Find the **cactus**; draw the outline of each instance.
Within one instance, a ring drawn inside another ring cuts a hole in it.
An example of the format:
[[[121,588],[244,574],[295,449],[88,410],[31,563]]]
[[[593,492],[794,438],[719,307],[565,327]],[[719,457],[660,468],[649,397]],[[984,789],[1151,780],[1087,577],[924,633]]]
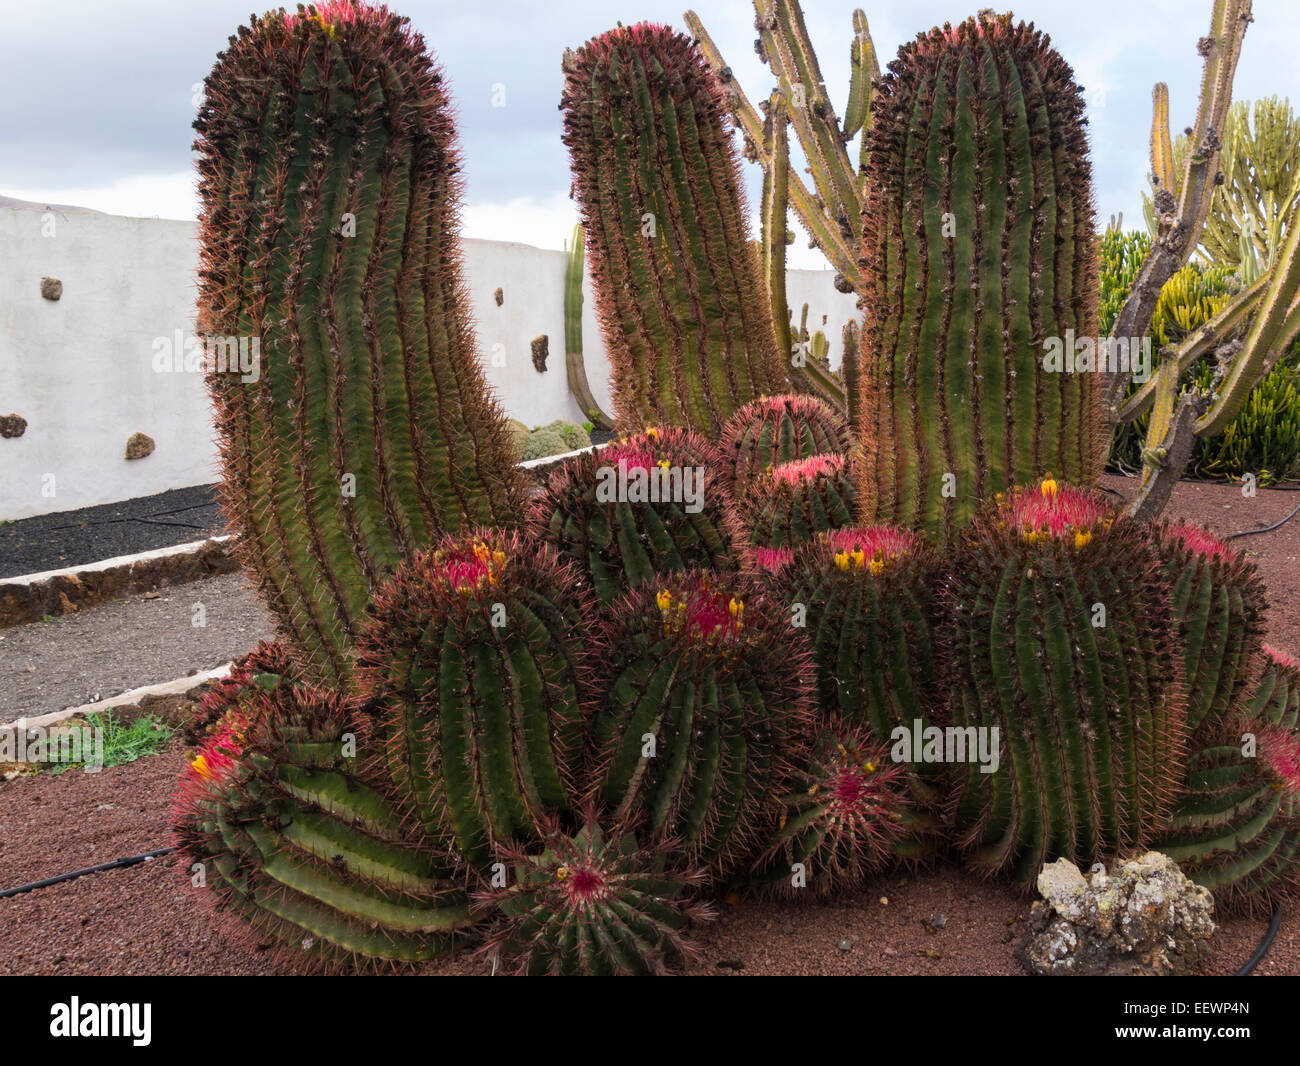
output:
[[[979,765],[952,766],[949,803],[960,843],[976,867],[991,872],[1011,869],[1018,880],[1032,883],[1043,863],[1061,857],[1084,863],[1147,846],[1166,819],[1180,781],[1185,709],[1167,579],[1145,524],[1114,517],[1101,495],[1054,483],[1049,477],[1039,489],[1023,489],[990,504],[969,529],[951,566],[941,605],[941,642],[950,657],[951,728],[998,728],[1004,757],[998,773],[982,773]]]
[[[600,407],[590,387],[583,358],[583,286],[585,263],[585,237],[582,224],[574,227],[566,270],[564,306],[566,369],[570,390],[584,414],[593,425],[603,430],[613,430],[614,422]]]
[[[534,540],[552,546],[560,556],[572,562],[588,580],[601,604],[609,603],[629,587],[638,587],[660,574],[687,568],[702,568],[726,571],[737,569],[738,559],[730,495],[717,474],[724,465],[714,449],[697,434],[685,429],[650,429],[640,435],[565,461],[549,476],[530,513],[528,529]]]
[[[760,265],[750,241],[739,161],[732,146],[721,86],[690,39],[665,27],[644,23],[609,31],[564,56],[564,142],[570,150],[575,193],[581,209],[598,310],[611,363],[616,419],[622,430],[660,422],[692,426],[715,439],[733,411],[759,396],[787,391],[788,382],[769,315],[753,310],[762,298]]]
[[[303,681],[286,648],[277,642],[261,641],[244,657],[232,663],[229,674],[217,680],[212,688],[204,694],[194,715],[185,730],[186,739],[194,744],[204,741],[212,731],[223,729],[222,723],[227,713],[237,709],[241,700],[253,691],[272,689],[283,682],[297,684]]]
[[[934,550],[916,534],[884,527],[851,527],[821,534],[795,549],[787,566],[771,556],[756,560],[763,569],[778,571],[766,584],[787,615],[802,606],[802,622],[812,648],[818,706],[824,719],[838,718],[850,726],[868,728],[877,739],[886,740],[899,725],[910,732],[918,719],[929,726],[936,694],[936,658],[932,630],[935,599],[940,583],[940,563]],[[918,797],[928,803],[934,800],[935,776],[919,764],[909,769],[909,781]]]
[[[1155,534],[1173,588],[1171,606],[1181,632],[1183,652],[1183,678],[1187,696],[1187,728],[1192,737],[1204,722],[1213,727],[1229,718],[1258,672],[1257,653],[1261,638],[1266,605],[1265,590],[1254,562],[1205,530],[1181,523],[1164,523]]]
[[[754,547],[794,547],[819,533],[852,525],[856,493],[844,456],[831,453],[816,455],[782,464],[756,477],[738,506],[739,521]]]
[[[716,879],[745,868],[779,821],[784,797],[811,738],[813,720],[808,649],[791,633],[785,612],[760,598],[750,604],[746,585],[698,570],[662,576],[656,584],[635,589],[610,607],[598,638],[597,679],[590,716],[594,759],[589,796],[619,818],[640,818],[648,840],[677,837],[683,862],[707,867]]]
[[[442,848],[483,872],[497,843],[532,839],[546,814],[571,810],[583,754],[583,718],[580,702],[587,662],[586,625],[594,607],[572,570],[546,549],[506,532],[486,530],[444,539],[435,549],[415,555],[377,594],[372,617],[358,647],[358,683],[368,717],[375,725],[380,772],[391,776],[402,812]]]
[[[1300,665],[1292,657],[1265,647],[1266,667],[1247,706],[1223,719],[1206,721],[1215,728],[1202,727],[1186,767],[1184,792],[1155,847],[1178,862],[1186,876],[1215,893],[1216,905],[1228,911],[1248,914],[1267,913],[1279,899],[1300,890]]]
[[[890,761],[888,749],[864,727],[853,728],[834,722],[820,731],[809,760],[797,776],[797,787],[787,799],[788,809],[767,854],[763,872],[783,894],[797,896],[806,889],[823,896],[860,888],[870,876],[886,867],[894,857],[894,848],[907,834],[906,818],[910,805],[901,764]]]
[[[923,528],[942,544],[969,521],[980,501],[1051,468],[1073,482],[1091,484],[1098,475],[1099,374],[1050,372],[1043,367],[1045,341],[1097,337],[1097,259],[1082,95],[1067,64],[1032,27],[984,14],[954,27],[933,30],[902,48],[874,95],[862,246],[865,270],[860,302],[867,315],[861,341],[861,418],[856,430],[864,446],[860,521]]]
[[[732,479],[738,495],[752,477],[768,468],[821,453],[847,453],[851,443],[848,425],[842,416],[827,404],[811,396],[786,395],[761,399],[745,406],[729,420],[723,430],[719,448],[733,472]]]
[[[502,919],[478,951],[481,956],[503,957],[516,975],[661,975],[698,954],[680,934],[688,920],[708,920],[715,914],[708,904],[683,900],[683,893],[698,885],[703,877],[697,870],[683,873],[663,869],[672,842],[640,849],[633,834],[622,830],[606,834],[590,812],[585,825],[570,836],[552,822],[542,851],[532,854],[520,846],[499,848],[499,859],[513,869],[511,882],[503,888],[478,894],[478,900],[496,910]]]
[[[426,845],[406,831],[383,793],[364,777],[345,746],[350,736],[364,747],[367,734],[347,701],[323,690],[284,684],[249,694],[227,717],[225,729],[204,746],[183,777],[173,806],[173,830],[187,880],[199,869],[219,908],[241,918],[257,943],[270,938],[287,964],[313,969],[376,968],[437,958],[450,947],[457,931],[471,924],[469,901]]]
[[[261,347],[255,382],[222,349],[208,372],[223,465],[222,499],[242,557],[309,679],[341,683],[351,672],[351,646],[374,587],[406,554],[444,533],[475,523],[518,521],[524,496],[502,417],[478,367],[461,272],[457,225],[460,162],[442,75],[404,19],[352,0],[337,0],[288,16],[282,11],[252,19],[216,60],[195,125],[202,207],[198,313],[200,334]]]

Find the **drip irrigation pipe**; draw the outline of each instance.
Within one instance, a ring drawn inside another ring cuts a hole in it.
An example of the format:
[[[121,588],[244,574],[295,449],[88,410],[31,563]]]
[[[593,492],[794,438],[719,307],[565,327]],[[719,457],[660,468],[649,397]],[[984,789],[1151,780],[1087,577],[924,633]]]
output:
[[[51,886],[88,875],[115,869],[125,868],[175,852],[176,847],[167,847],[142,854],[118,859],[113,861],[23,885],[10,889],[0,891],[0,899],[14,896],[38,889]]]
[[[1264,937],[1248,961],[1238,970],[1234,976],[1249,976],[1268,951],[1280,927],[1283,910],[1282,905],[1279,901],[1275,906],[1272,919]]]

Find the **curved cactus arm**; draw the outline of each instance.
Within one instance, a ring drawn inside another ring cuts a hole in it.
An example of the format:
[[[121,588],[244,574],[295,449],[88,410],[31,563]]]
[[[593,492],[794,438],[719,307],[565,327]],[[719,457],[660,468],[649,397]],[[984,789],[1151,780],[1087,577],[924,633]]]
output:
[[[851,47],[851,74],[849,98],[846,104],[843,133],[846,138],[854,136],[865,127],[870,115],[874,80],[879,78],[880,72],[877,54],[870,33],[866,15],[861,9],[856,9],[853,14],[854,37]],[[865,161],[865,141],[863,155]]]
[[[585,232],[580,222],[575,227],[566,271],[565,294],[565,336],[566,370],[569,387],[584,414],[597,427],[604,430],[614,430],[614,420],[601,409],[592,392],[586,373],[583,352],[582,322],[583,300],[582,290],[585,262]]]
[[[1246,29],[1251,19],[1251,0],[1215,0],[1210,33],[1198,43],[1204,62],[1198,111],[1181,177],[1181,193],[1176,203],[1171,190],[1162,187],[1157,194],[1158,231],[1128,299],[1116,317],[1112,337],[1141,336],[1149,327],[1163,284],[1185,265],[1200,238],[1219,166],[1220,139],[1231,100],[1232,84]],[[1110,374],[1104,398],[1104,414],[1107,429],[1112,428],[1132,377],[1131,370]],[[1110,433],[1102,433],[1103,448],[1109,450]],[[1159,126],[1160,95],[1157,91],[1155,102]],[[1164,153],[1153,150],[1153,158]]]
[[[811,44],[798,0],[755,0],[756,23],[762,55],[776,75],[793,125],[809,162],[811,172],[826,215],[848,241],[857,242],[861,229],[861,207],[858,181],[844,147],[844,138],[832,104],[828,96],[815,52]]]
[[[860,272],[854,243],[832,224],[817,198],[797,174],[792,172],[788,176],[790,203],[815,246],[821,250],[835,270],[856,290]],[[735,80],[728,65],[696,14],[688,10],[683,17],[706,60],[726,86],[728,105],[736,121],[746,138],[746,150],[753,153],[753,160],[767,171],[772,164],[772,155],[764,140],[764,121]]]
[[[1287,238],[1275,265],[1256,285],[1267,283],[1267,289],[1258,300],[1254,321],[1244,341],[1219,345],[1218,354],[1227,371],[1213,398],[1194,390],[1178,395],[1179,360],[1167,359],[1152,380],[1151,413],[1139,487],[1126,510],[1140,519],[1155,519],[1166,505],[1173,487],[1185,470],[1197,438],[1217,435],[1236,417],[1246,398],[1300,332],[1300,206],[1288,218]]]
[[[787,115],[781,107],[778,93],[774,91],[769,101],[764,140],[769,149],[770,165],[764,168],[761,226],[765,284],[768,305],[783,358],[791,368],[792,376],[797,376],[797,368],[792,364],[793,342],[786,288],[786,250],[788,242],[787,216],[790,171],[788,145]]]

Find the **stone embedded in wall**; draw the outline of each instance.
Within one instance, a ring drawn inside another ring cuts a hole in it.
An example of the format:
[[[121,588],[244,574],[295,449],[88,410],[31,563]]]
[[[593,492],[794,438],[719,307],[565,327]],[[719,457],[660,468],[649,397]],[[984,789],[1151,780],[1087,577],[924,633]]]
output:
[[[135,432],[127,441],[125,453],[125,460],[135,460],[145,458],[155,451],[155,443],[152,437],[140,432]]]
[[[22,416],[13,413],[0,416],[0,438],[9,439],[21,437],[27,428],[28,423]]]
[[[42,297],[51,301],[56,301],[60,300],[63,290],[63,284],[61,280],[54,277],[46,276],[41,278],[41,284],[40,289]]]
[[[539,373],[544,373],[547,368],[546,363],[549,353],[549,340],[547,335],[543,334],[531,340],[531,349],[533,365]]]
[[[503,289],[499,286],[495,291],[494,296],[495,302],[497,306],[502,306],[504,301]]]

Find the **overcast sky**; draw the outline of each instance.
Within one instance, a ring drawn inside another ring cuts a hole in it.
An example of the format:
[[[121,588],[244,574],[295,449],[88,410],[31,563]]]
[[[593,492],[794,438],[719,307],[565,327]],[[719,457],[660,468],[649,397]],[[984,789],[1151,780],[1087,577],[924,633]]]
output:
[[[191,169],[193,94],[229,34],[245,19],[256,0],[39,0],[3,0],[0,39],[0,195],[133,215],[193,218],[196,208]],[[410,17],[445,66],[456,102],[467,171],[466,234],[560,248],[577,218],[568,196],[568,162],[560,138],[561,52],[621,21],[652,19],[684,28],[681,0],[403,0],[394,7]],[[1140,193],[1145,187],[1151,87],[1159,79],[1171,85],[1171,119],[1177,131],[1193,120],[1200,67],[1194,42],[1207,31],[1211,0],[1031,0],[1013,10],[1048,33],[1087,89],[1097,205],[1101,218],[1122,210],[1127,227],[1140,225]],[[805,13],[831,95],[841,113],[846,93],[851,12],[863,5],[883,61],[892,58],[899,45],[933,24],[960,20],[980,5],[979,0],[805,0]],[[1233,96],[1244,100],[1274,93],[1300,100],[1295,53],[1300,40],[1300,7],[1291,0],[1257,0]],[[694,0],[698,12],[752,99],[764,97],[773,79],[753,53],[753,11],[749,0]],[[492,107],[493,85],[505,85],[506,107]],[[757,169],[751,168],[751,196],[758,188]]]

